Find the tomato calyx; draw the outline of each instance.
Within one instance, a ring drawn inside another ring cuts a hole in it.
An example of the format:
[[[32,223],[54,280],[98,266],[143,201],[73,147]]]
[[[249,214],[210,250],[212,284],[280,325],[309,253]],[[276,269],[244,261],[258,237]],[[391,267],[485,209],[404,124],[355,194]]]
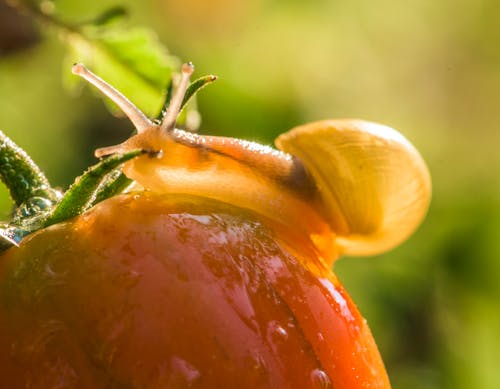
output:
[[[24,237],[38,230],[74,217],[84,212],[99,202],[122,192],[130,186],[132,181],[122,174],[119,165],[145,152],[141,150],[133,150],[127,153],[114,155],[104,159],[84,172],[65,193],[53,188],[41,170],[33,161],[28,154],[0,131],[0,178],[7,187],[15,204],[10,222],[0,225],[0,251],[19,244]]]

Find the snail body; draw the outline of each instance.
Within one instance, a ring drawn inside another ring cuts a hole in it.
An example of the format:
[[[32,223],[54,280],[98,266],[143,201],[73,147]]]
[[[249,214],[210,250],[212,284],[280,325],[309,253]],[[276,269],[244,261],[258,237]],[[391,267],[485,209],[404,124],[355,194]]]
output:
[[[177,129],[175,123],[193,68],[186,63],[182,68],[182,76],[163,122],[158,126],[146,117],[122,95],[81,65],[75,65],[73,71],[96,86],[119,106],[135,125],[138,133],[121,144],[96,150],[96,156],[100,157],[119,152],[141,149],[148,152],[124,164],[123,172],[145,188],[161,193],[180,193],[201,195],[228,202],[259,212],[309,234],[322,253],[327,256],[329,245],[334,244],[346,255],[373,255],[392,248],[408,237],[417,227],[425,215],[430,199],[430,177],[425,163],[414,147],[398,132],[388,127],[365,121],[348,119],[320,121],[297,127],[278,137],[275,143],[279,150],[252,142],[232,138],[200,135]]]
[[[147,149],[163,150],[163,152],[153,156],[146,154],[125,163],[122,170],[128,176],[145,188],[158,193],[179,193],[203,196],[237,205],[251,210],[307,233],[317,236],[328,236],[328,240],[332,240],[332,231],[315,206],[319,201],[314,184],[299,161],[290,155],[257,143],[230,138],[204,136],[177,129],[165,135],[158,136],[154,141],[154,145],[147,145]],[[141,140],[139,134],[131,149],[146,145]],[[323,256],[327,258],[329,249],[325,246]]]

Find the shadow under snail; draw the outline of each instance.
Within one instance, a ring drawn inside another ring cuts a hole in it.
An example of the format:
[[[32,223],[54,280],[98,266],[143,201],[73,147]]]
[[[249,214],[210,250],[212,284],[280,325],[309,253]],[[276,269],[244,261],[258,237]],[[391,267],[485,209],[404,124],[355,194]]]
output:
[[[279,150],[256,143],[233,138],[201,135],[174,128],[194,67],[190,64],[184,64],[181,69],[181,77],[164,119],[159,125],[149,119],[122,94],[80,64],[75,64],[72,71],[90,82],[117,104],[135,126],[137,133],[121,144],[96,150],[96,157],[142,149],[148,152],[124,164],[123,172],[145,188],[161,193],[180,193],[200,195],[227,202],[250,209],[308,234],[324,256],[328,256],[329,247],[336,246],[338,252],[348,255],[375,255],[394,247],[407,238],[419,225],[427,212],[431,195],[430,175],[424,161],[418,152],[402,134],[387,126],[357,119],[341,119],[317,121],[296,127],[278,137],[274,143]]]

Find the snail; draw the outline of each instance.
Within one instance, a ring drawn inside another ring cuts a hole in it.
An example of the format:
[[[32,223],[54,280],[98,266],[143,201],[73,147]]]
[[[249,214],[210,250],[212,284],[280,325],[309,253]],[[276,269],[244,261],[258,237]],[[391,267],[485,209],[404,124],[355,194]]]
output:
[[[167,112],[160,124],[150,120],[121,93],[80,64],[73,66],[73,73],[83,77],[111,99],[125,114],[135,126],[137,133],[121,144],[96,150],[97,157],[139,149],[147,153],[123,164],[123,172],[146,189],[159,192],[194,194],[232,203],[257,212],[308,233],[321,252],[327,252],[330,245],[335,245],[337,250],[346,255],[375,255],[390,249],[404,241],[420,224],[428,209],[431,193],[430,175],[424,161],[418,152],[406,138],[394,129],[383,125],[356,119],[323,120],[296,127],[278,137],[275,142],[277,149],[252,142],[233,138],[201,135],[175,128],[177,117],[194,68],[191,63],[182,65],[180,80],[175,90]]]

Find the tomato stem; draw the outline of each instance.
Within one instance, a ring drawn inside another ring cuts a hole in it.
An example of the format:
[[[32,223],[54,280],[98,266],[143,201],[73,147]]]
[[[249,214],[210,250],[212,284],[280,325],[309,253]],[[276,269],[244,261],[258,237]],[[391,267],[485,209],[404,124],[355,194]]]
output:
[[[49,182],[41,170],[26,153],[9,138],[4,133],[0,131],[0,179],[7,187],[14,202],[18,206],[28,202],[35,197],[40,197],[54,203],[58,199],[59,193],[51,187]]]

